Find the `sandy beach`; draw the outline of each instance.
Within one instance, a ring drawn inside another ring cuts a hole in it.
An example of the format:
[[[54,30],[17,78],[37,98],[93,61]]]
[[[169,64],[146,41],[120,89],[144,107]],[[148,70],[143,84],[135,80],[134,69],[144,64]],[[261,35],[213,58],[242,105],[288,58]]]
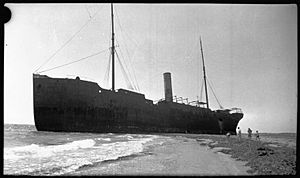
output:
[[[213,150],[217,150],[221,152],[229,155],[236,160],[246,161],[245,166],[249,166],[251,168],[247,172],[253,175],[296,175],[296,133],[281,133],[275,134],[264,133],[260,135],[260,140],[254,139],[256,138],[248,139],[246,134],[241,135],[243,140],[239,141],[237,136],[231,136],[228,141],[224,135],[185,135],[189,138],[193,138],[197,140],[203,145],[207,145]]]
[[[238,141],[237,136],[231,136],[229,142],[224,135],[173,134],[164,134],[170,138],[169,141],[161,145],[150,147],[144,151],[142,155],[138,155],[120,159],[116,161],[113,160],[106,163],[102,163],[95,167],[88,167],[76,172],[71,175],[172,175],[179,175],[184,176],[195,175],[199,176],[246,175],[296,175],[296,134],[289,138],[271,135],[262,135],[261,141],[248,140],[244,134],[242,141]]]
[[[74,174],[77,175],[184,175],[196,175],[200,176],[211,175],[250,175],[247,171],[251,168],[244,165],[247,163],[244,161],[238,161],[226,154],[222,153],[203,145],[199,144],[200,142],[193,138],[188,138],[184,136],[171,136],[168,142],[158,146],[149,148],[142,153],[145,155],[138,155],[134,157],[123,158],[122,160],[106,162],[107,164],[103,163],[98,166],[90,168],[82,169]]]

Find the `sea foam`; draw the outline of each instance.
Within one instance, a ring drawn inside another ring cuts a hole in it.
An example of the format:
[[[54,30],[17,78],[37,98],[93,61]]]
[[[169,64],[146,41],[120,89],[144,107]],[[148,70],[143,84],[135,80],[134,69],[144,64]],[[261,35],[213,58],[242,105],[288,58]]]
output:
[[[48,157],[53,155],[59,152],[74,150],[80,149],[89,148],[95,145],[95,141],[91,139],[87,139],[85,140],[80,140],[71,142],[66,144],[60,145],[42,146],[35,144],[24,146],[9,148],[4,148],[4,159],[18,159],[26,157],[32,157],[30,158],[39,157]]]
[[[96,140],[108,141],[112,141],[111,140],[110,138],[97,138]]]
[[[145,144],[156,138],[156,136],[144,136],[144,138],[138,138],[132,139],[130,135],[126,135],[128,140],[119,141],[111,143],[104,143],[96,145],[97,138],[74,141],[66,144],[60,145],[43,146],[34,144],[20,147],[9,148],[5,148],[4,153],[4,173],[14,172],[14,174],[29,175],[63,175],[75,171],[83,166],[96,164],[108,160],[117,160],[118,158],[137,154],[143,151],[145,147]]]

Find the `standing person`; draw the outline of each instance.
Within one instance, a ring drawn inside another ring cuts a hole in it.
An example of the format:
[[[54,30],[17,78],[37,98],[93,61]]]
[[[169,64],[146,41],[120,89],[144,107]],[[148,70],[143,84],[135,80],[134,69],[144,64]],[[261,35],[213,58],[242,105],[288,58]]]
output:
[[[260,140],[259,134],[257,129],[256,131],[256,140]]]
[[[229,142],[230,136],[231,135],[229,131],[226,135],[227,139],[228,143]]]
[[[238,138],[240,142],[241,140],[241,130],[239,126],[238,128]]]
[[[248,129],[248,138],[251,139],[252,135],[252,131],[249,127]]]

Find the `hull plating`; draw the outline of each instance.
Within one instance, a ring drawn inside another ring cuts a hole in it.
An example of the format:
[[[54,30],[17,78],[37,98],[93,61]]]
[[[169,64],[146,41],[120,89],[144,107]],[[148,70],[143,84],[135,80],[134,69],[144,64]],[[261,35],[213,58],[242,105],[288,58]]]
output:
[[[134,133],[177,132],[219,134],[230,132],[236,135],[236,127],[243,114],[239,113],[232,114],[228,113],[220,113],[204,108],[177,103],[164,101],[154,105],[151,100],[146,99],[143,94],[133,92],[121,89],[115,92],[101,88],[96,83],[85,81],[78,79],[70,79],[50,78],[46,76],[38,75],[34,75],[33,79],[34,105],[34,119],[37,130],[44,131],[81,132],[116,133]]]

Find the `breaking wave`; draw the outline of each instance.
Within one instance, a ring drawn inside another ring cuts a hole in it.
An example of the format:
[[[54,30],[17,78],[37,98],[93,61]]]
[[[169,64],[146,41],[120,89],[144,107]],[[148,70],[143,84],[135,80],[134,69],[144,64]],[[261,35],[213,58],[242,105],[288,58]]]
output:
[[[45,146],[34,144],[19,147],[7,148],[4,149],[4,174],[29,175],[63,175],[77,170],[83,167],[108,160],[116,160],[120,158],[141,153],[144,149],[147,143],[153,140],[157,136],[147,136],[135,138],[129,135],[126,135],[127,140],[120,141],[109,143],[105,143],[97,144],[97,141],[111,141],[111,138],[99,138],[79,140],[60,145],[55,145]]]
[[[109,138],[97,138],[96,140],[111,141],[111,139]]]
[[[87,148],[91,147],[95,145],[95,141],[91,139],[88,139],[84,140],[75,141],[65,144],[61,145],[45,146],[41,146],[36,144],[32,144],[27,146],[23,146],[11,148],[5,148],[4,151],[4,159],[18,159],[26,157],[40,157],[38,158],[44,157],[48,157],[53,155],[59,152],[68,151]]]

